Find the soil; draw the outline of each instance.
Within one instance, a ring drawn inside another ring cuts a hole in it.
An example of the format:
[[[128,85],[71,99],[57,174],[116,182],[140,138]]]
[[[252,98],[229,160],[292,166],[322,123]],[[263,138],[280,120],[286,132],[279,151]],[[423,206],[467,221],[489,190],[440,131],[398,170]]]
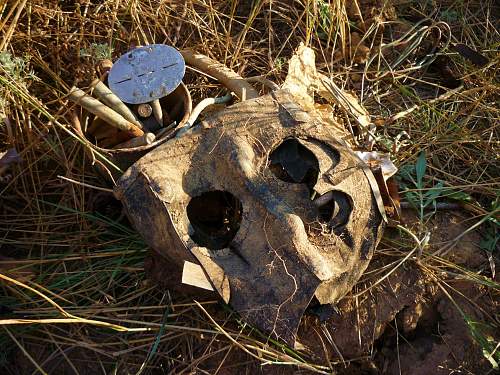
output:
[[[299,342],[304,346],[303,350],[314,358],[316,363],[337,363],[334,367],[337,374],[406,374],[410,375],[447,374],[490,374],[491,366],[472,337],[468,326],[458,309],[427,272],[414,261],[408,261],[375,288],[357,298],[345,297],[330,313],[330,317],[321,323],[318,313],[324,318],[328,311],[310,308],[299,329]],[[233,350],[198,364],[200,368],[212,373],[218,369],[218,374],[250,373],[271,374],[286,374],[313,373],[306,370],[288,367],[263,366],[241,352]],[[463,312],[473,321],[485,320],[484,311],[499,311],[499,303],[492,298],[485,289],[474,283],[447,279],[447,283],[456,291],[451,296]],[[437,249],[445,242],[453,239],[467,228],[466,216],[459,213],[439,213],[429,222],[429,228],[434,229],[430,249]],[[488,264],[478,246],[480,238],[479,233],[473,232],[464,236],[462,240],[446,258],[474,270]],[[367,274],[390,262],[379,254],[367,270]],[[403,212],[409,226],[416,220],[410,212]],[[365,286],[358,284],[358,290],[362,290]],[[486,334],[495,336],[493,331]]]
[[[481,374],[486,373],[492,368],[471,336],[469,328],[458,309],[427,272],[414,261],[406,263],[378,286],[356,299],[346,298],[337,306],[338,311],[322,325],[322,329],[328,331],[332,340],[329,350],[325,351],[331,359],[343,361],[368,356],[369,360],[357,362],[339,369],[339,373],[351,374],[363,372],[377,374],[437,374],[464,373]],[[447,284],[456,290],[451,296],[465,314],[474,321],[485,320],[477,306],[483,307],[485,311],[498,311],[498,302],[494,302],[483,288],[474,283],[447,279]],[[465,215],[458,213],[439,213],[427,224],[432,233],[429,251],[434,251],[468,228]],[[480,235],[476,232],[465,235],[446,258],[469,269],[477,269],[487,264],[487,259],[479,248]],[[304,344],[313,348],[323,347],[324,334],[319,334],[310,316],[304,320],[301,333],[305,339]],[[380,258],[371,263],[368,273],[388,263]],[[417,220],[408,210],[403,216],[410,228]],[[317,332],[313,337],[310,330]]]

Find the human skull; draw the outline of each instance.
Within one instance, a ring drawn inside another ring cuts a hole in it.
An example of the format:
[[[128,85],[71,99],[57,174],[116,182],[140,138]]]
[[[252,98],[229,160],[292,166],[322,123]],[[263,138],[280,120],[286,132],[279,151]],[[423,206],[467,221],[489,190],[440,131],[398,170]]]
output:
[[[119,180],[116,191],[134,225],[155,252],[169,261],[174,268],[181,270],[185,262],[199,264],[215,290],[249,323],[288,343],[293,344],[300,320],[306,308],[314,297],[322,304],[334,304],[349,291],[365,270],[381,235],[384,223],[372,190],[376,189],[371,172],[341,139],[342,134],[299,105],[288,90],[278,90],[268,95],[236,104],[210,116],[201,126],[163,144],[140,159]],[[179,275],[174,282],[182,283]]]

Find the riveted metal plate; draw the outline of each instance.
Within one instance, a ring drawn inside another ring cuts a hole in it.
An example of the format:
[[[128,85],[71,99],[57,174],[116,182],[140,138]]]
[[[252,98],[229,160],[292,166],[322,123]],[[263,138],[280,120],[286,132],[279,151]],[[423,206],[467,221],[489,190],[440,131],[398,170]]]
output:
[[[185,73],[185,63],[181,54],[173,47],[161,44],[154,44],[137,48],[122,55],[114,64],[109,73],[108,79],[109,87],[122,101],[132,104],[138,104],[150,102],[163,97],[174,91],[176,87],[180,84]]]

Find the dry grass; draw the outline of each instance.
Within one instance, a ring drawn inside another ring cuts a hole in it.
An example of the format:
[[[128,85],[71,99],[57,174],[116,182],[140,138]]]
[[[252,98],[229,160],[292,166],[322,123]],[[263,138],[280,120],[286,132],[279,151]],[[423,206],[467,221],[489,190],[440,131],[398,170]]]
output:
[[[397,13],[413,26],[417,18],[428,17],[428,22],[408,31],[419,43],[409,49],[398,22],[372,23],[366,18],[365,45],[372,49],[367,63],[357,64],[352,32],[356,30],[342,1],[311,1],[197,1],[179,2],[139,1],[65,2],[30,0],[0,2],[1,50],[28,62],[24,67],[18,60],[12,69],[3,62],[0,72],[0,112],[5,119],[0,126],[0,150],[15,146],[24,161],[13,170],[12,180],[0,184],[0,266],[3,292],[0,298],[0,316],[4,324],[0,334],[3,373],[154,373],[203,373],[204,364],[246,366],[250,373],[263,364],[281,363],[305,370],[330,373],[337,363],[321,361],[307,353],[289,349],[248,327],[217,301],[196,303],[189,297],[156,288],[145,279],[143,264],[147,249],[137,233],[127,225],[116,202],[107,194],[57,178],[62,176],[96,186],[104,186],[70,125],[70,105],[64,96],[71,85],[86,86],[94,77],[92,58],[82,57],[81,50],[92,51],[92,44],[111,47],[114,58],[135,45],[163,43],[192,48],[226,64],[245,77],[261,75],[280,85],[286,73],[286,62],[302,40],[317,50],[318,67],[341,86],[355,91],[374,118],[385,119],[376,130],[376,148],[391,151],[397,165],[408,171],[423,150],[427,156],[424,186],[406,182],[409,191],[426,192],[442,181],[439,199],[457,197],[469,214],[468,226],[498,240],[499,178],[498,50],[498,10],[493,1],[439,1],[436,8],[429,2],[401,2]],[[421,259],[410,258],[433,276],[446,291],[447,280],[457,278],[484,285],[498,298],[498,285],[492,276],[491,261],[471,271],[437,256],[454,249],[449,242],[438,249],[421,248]],[[397,241],[387,238],[376,256],[387,260],[386,265],[367,273],[356,291],[365,291],[366,284],[381,281],[427,233],[430,215],[426,215]],[[190,70],[185,78],[195,101],[224,92],[217,83]],[[436,52],[449,58],[449,68],[463,80],[453,95],[432,101],[449,90],[431,62]],[[487,66],[478,68],[452,50],[451,43],[464,43],[490,57]],[[444,49],[429,50],[428,40],[437,33],[441,35]],[[498,311],[490,311],[488,325],[499,328]],[[239,350],[238,363],[225,363],[229,354]],[[498,263],[498,242],[489,258]]]

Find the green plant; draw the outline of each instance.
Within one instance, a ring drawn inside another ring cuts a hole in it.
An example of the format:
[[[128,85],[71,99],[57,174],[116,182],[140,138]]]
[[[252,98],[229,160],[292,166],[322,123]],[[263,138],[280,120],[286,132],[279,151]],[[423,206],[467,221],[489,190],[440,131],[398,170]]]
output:
[[[331,9],[329,3],[323,0],[317,0],[318,14],[318,36],[321,38],[327,38],[332,29],[331,24],[332,26],[332,14]]]
[[[484,250],[487,254],[490,259],[493,255],[496,250],[497,252],[500,242],[500,222],[496,216],[489,217],[484,226],[483,236],[480,243],[480,248]],[[500,210],[500,197],[498,197],[491,203],[491,211],[496,212]]]
[[[105,59],[112,59],[113,48],[112,46],[105,44],[92,43],[88,48],[82,48],[80,51],[80,56],[85,57],[89,57],[97,61]]]
[[[449,23],[456,22],[460,19],[460,14],[457,10],[451,9],[446,9],[441,13],[441,17],[444,21]]]
[[[465,312],[447,290],[440,284],[439,286],[444,293],[450,300],[457,309],[467,325],[468,328],[471,335],[474,340],[481,348],[483,356],[489,361],[493,369],[497,370],[499,369],[500,355],[500,342],[495,342],[495,340],[488,332],[496,328],[484,322],[475,321],[472,317],[465,313]]]
[[[23,58],[14,56],[8,52],[4,51],[0,53],[0,75],[5,76],[9,81],[14,81],[19,85],[26,88],[29,81],[35,80],[39,79],[35,75],[32,70],[29,69],[28,60]],[[7,86],[8,85],[0,84],[0,119],[2,119],[7,111],[9,100],[9,90]]]
[[[4,51],[0,53],[0,64],[1,68],[5,73],[9,75],[14,79],[24,81],[28,79],[37,79],[32,70],[31,72],[28,67],[28,60],[23,58],[19,57],[12,56],[9,52]]]
[[[281,72],[285,66],[286,62],[287,64],[287,59],[283,57],[277,57],[274,61],[274,65],[275,69],[279,72]]]
[[[431,188],[427,188],[424,179],[427,164],[425,151],[422,151],[418,157],[415,165],[407,165],[401,168],[398,175],[402,178],[401,185],[404,189],[404,196],[411,206],[417,210],[419,214],[419,218],[421,222],[433,215],[436,209],[437,199],[442,196],[445,189],[441,181]],[[435,209],[426,215],[425,210],[430,207]]]

